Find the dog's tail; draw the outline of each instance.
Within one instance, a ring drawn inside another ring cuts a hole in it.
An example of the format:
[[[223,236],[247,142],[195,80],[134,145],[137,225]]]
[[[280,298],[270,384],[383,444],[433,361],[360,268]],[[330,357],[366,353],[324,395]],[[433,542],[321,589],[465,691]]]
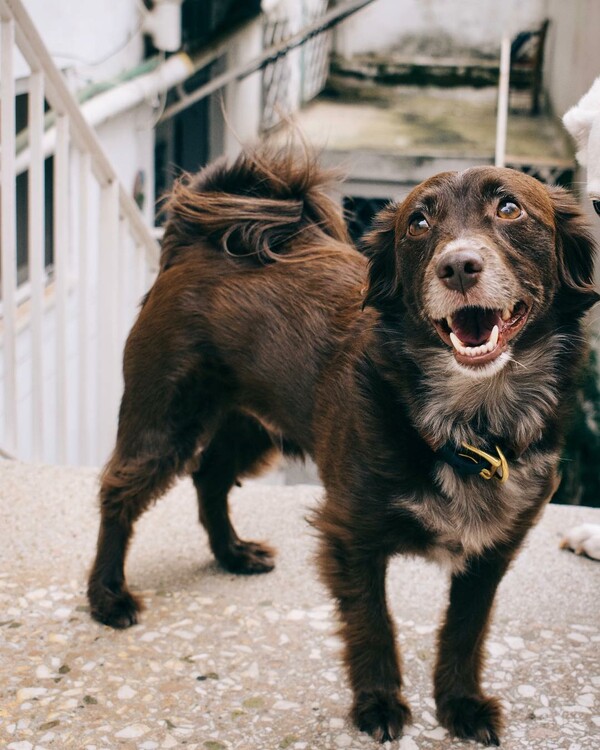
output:
[[[295,260],[317,243],[331,245],[331,241],[348,243],[349,239],[340,207],[326,192],[337,179],[335,173],[321,168],[318,164],[315,155],[306,148],[300,154],[289,145],[277,151],[264,146],[254,150],[245,150],[230,166],[223,157],[196,175],[184,175],[175,184],[164,206],[169,217],[164,234],[161,264],[163,269],[175,263],[179,248],[192,245],[203,238],[232,257],[244,258],[257,266],[279,260]]]

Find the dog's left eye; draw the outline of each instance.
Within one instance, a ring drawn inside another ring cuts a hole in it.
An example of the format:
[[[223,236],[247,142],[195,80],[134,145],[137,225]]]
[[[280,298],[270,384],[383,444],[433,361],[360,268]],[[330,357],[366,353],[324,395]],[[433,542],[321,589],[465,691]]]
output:
[[[430,230],[430,226],[427,220],[423,214],[416,214],[412,219],[409,224],[409,233],[413,236],[420,236]]]
[[[504,199],[499,204],[496,213],[499,218],[511,220],[519,218],[522,214],[522,210],[518,204],[512,200]]]

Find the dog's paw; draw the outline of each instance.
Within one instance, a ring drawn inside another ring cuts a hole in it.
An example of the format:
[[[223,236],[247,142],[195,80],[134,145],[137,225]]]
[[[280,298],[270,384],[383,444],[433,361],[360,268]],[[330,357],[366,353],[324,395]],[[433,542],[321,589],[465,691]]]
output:
[[[352,717],[355,724],[360,730],[368,733],[377,741],[381,743],[395,739],[401,735],[404,725],[411,722],[411,710],[398,693],[387,693],[380,690],[366,693],[360,693],[357,697],[352,712]]]
[[[226,551],[217,556],[218,561],[227,571],[238,574],[257,574],[269,572],[274,568],[275,564],[274,560],[275,554],[275,550],[266,544],[248,541],[236,540],[236,542],[229,546]]]
[[[560,548],[565,548],[573,550],[577,554],[584,554],[595,560],[600,560],[600,524],[591,524],[587,523],[572,528],[563,538],[560,544]]]
[[[455,737],[475,740],[485,745],[500,746],[500,736],[503,724],[502,717],[502,710],[498,699],[493,697],[461,696],[438,702],[438,717],[442,725]]]
[[[96,620],[101,623],[117,629],[125,629],[138,623],[138,615],[143,609],[141,601],[125,589],[115,592],[101,585],[91,585],[88,589],[88,596],[91,616]]]

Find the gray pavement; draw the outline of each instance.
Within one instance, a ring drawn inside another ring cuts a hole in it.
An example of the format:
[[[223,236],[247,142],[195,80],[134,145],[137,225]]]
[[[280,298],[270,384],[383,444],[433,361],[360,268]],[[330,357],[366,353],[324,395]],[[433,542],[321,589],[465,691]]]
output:
[[[139,521],[127,569],[131,586],[142,593],[147,605],[140,625],[120,633],[90,621],[83,592],[97,532],[96,471],[0,462],[0,746],[1,750],[85,749],[90,750],[176,748],[222,750],[230,748],[314,750],[377,747],[373,740],[353,729],[347,718],[351,698],[340,663],[333,608],[317,577],[313,558],[316,540],[304,517],[323,492],[318,486],[272,486],[253,484],[236,491],[233,501],[234,518],[242,537],[270,540],[278,549],[278,567],[269,575],[247,578],[225,574],[213,563],[203,531],[197,526],[194,490],[188,481],[177,486]],[[503,699],[508,719],[502,746],[508,750],[527,748],[595,750],[600,746],[600,564],[557,548],[561,532],[577,522],[600,522],[600,510],[550,506],[502,586],[488,646],[486,688]],[[437,723],[431,693],[434,633],[445,598],[446,575],[435,567],[418,560],[397,559],[391,566],[388,589],[403,651],[407,693],[415,720],[402,739],[386,746],[400,750],[441,750],[476,746],[451,740]]]

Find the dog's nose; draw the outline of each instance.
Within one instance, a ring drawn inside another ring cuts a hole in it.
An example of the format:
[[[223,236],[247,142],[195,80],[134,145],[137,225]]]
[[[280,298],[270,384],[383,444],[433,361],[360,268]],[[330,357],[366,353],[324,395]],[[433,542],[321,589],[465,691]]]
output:
[[[478,253],[472,250],[457,250],[446,254],[437,262],[436,271],[438,277],[447,288],[458,291],[465,292],[477,283],[484,266],[483,259]]]

